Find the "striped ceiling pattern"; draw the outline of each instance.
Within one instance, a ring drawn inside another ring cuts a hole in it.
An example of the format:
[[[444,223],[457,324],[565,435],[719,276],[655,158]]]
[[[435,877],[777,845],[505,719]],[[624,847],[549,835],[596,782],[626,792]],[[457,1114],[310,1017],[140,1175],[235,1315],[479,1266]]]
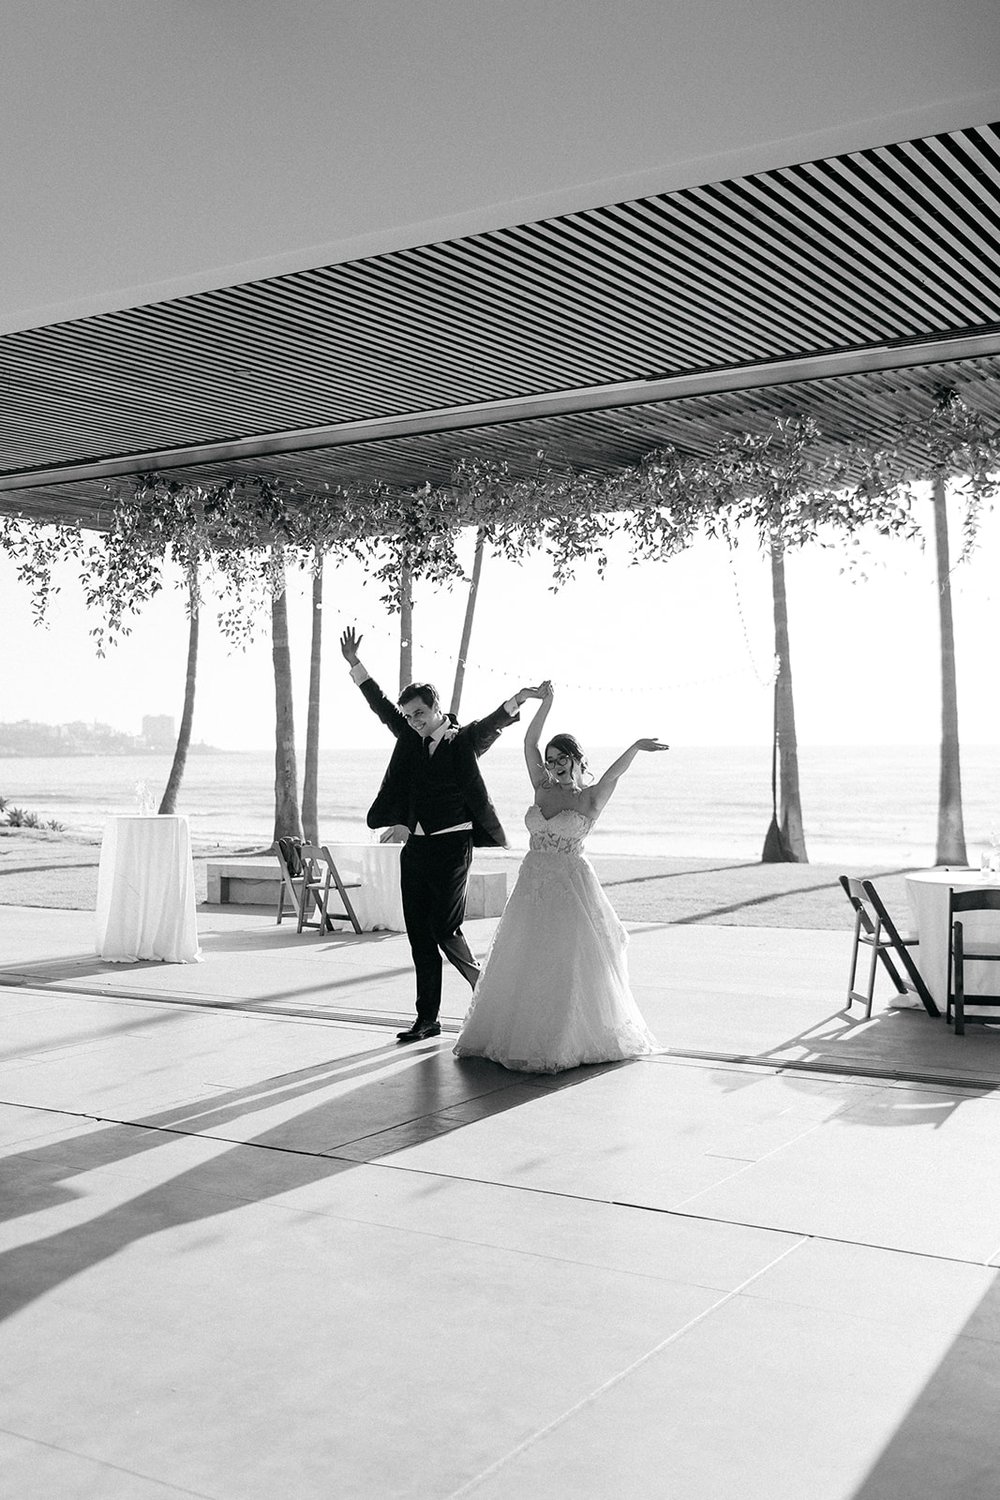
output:
[[[985,125],[523,225],[21,332],[0,339],[0,509],[98,521],[106,476],[165,466],[207,479],[251,470],[317,483],[382,480],[402,486],[446,479],[456,458],[472,452],[507,458],[516,469],[539,450],[578,466],[617,466],[664,442],[703,449],[724,430],[765,423],[773,413],[809,412],[833,440],[872,428],[902,409],[917,409],[945,383],[1000,419],[1000,125]]]

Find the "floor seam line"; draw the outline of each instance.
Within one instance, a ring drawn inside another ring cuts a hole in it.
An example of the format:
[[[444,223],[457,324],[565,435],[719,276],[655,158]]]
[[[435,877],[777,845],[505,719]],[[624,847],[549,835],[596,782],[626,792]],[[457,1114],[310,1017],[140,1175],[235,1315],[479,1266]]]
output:
[[[0,1100],[0,1105],[110,1126],[117,1126],[261,1151],[271,1151],[277,1154],[343,1162],[353,1167],[362,1166],[432,1177],[447,1182],[457,1182],[593,1205],[599,1204],[706,1224],[753,1230],[766,1234],[795,1237],[800,1244],[809,1241],[860,1247],[884,1253],[915,1257],[943,1263],[999,1269],[993,1262],[1000,1253],[1000,1247],[987,1259],[942,1254],[931,1251],[891,1246],[858,1239],[685,1211],[679,1207],[662,1207],[616,1199],[569,1193],[557,1190],[399,1165],[379,1160],[359,1161],[352,1157],[337,1157],[335,1153],[302,1151],[297,1149],[135,1121],[128,1121],[35,1105]]]
[[[217,1011],[233,1014],[283,1019],[309,1019],[343,1025],[389,1029],[407,1024],[409,1018],[403,1014],[387,1012],[340,1011],[302,1007],[283,1007],[274,1002],[255,1001],[249,997],[214,1000],[206,998],[168,993],[148,994],[142,991],[117,988],[71,987],[70,981],[36,982],[0,975],[0,988],[24,990],[47,995],[59,995],[75,998],[156,1004]],[[457,1034],[462,1023],[443,1021],[441,1029]]]
[[[195,1491],[145,1472],[127,1467],[75,1449],[0,1425],[0,1432],[19,1441],[27,1443],[49,1451],[60,1453],[113,1472],[139,1478],[173,1492],[179,1496],[188,1496],[195,1500],[217,1500],[216,1496],[200,1491]]]
[[[787,1247],[768,1263],[692,1318],[649,1350],[512,1449],[449,1495],[446,1500],[459,1500],[472,1492],[500,1470],[622,1382],[668,1347],[682,1338],[690,1331],[742,1293],[760,1277],[768,1273],[812,1238],[807,1235],[798,1238],[795,1244]]]
[[[360,1164],[395,1171],[402,1171],[441,1179],[589,1204],[601,1204],[698,1222],[759,1231],[764,1234],[774,1234],[822,1243],[852,1245],[892,1254],[917,1257],[949,1264],[972,1265],[998,1269],[979,1259],[941,1254],[928,1251],[887,1246],[868,1241],[849,1239],[817,1232],[761,1224],[742,1220],[682,1211],[677,1208],[635,1203],[611,1198],[585,1196],[551,1189],[485,1179],[415,1167],[402,1167],[390,1162],[374,1161]],[[343,1158],[356,1165],[354,1158]]]
[[[687,1212],[672,1208],[663,1209],[621,1200],[610,1200],[617,1206],[629,1208],[642,1212],[660,1213],[700,1223],[727,1225],[737,1228],[757,1230],[763,1233],[802,1236],[817,1243],[843,1245],[874,1250],[886,1254],[914,1257],[951,1265],[966,1265],[1000,1270],[993,1262],[993,1257],[987,1260],[911,1248],[902,1248],[859,1239],[853,1239],[821,1232],[767,1225],[739,1219],[722,1218],[712,1215]]]
[[[858,1079],[863,1082],[874,1080],[908,1082],[965,1089],[994,1091],[1000,1088],[1000,1080],[970,1076],[928,1073],[895,1069],[879,1069],[843,1063],[785,1059],[770,1059],[761,1055],[678,1049],[667,1049],[663,1055],[668,1062],[673,1059],[709,1064],[726,1063],[739,1067],[754,1068],[778,1073],[787,1071],[830,1076],[840,1080]]]
[[[275,1004],[241,997],[236,1002],[108,989],[69,988],[67,981],[33,982],[25,977],[7,977],[0,971],[0,988],[23,988],[46,994],[75,996],[79,998],[170,1005],[271,1019],[308,1020],[362,1028],[383,1029],[407,1022],[408,1017],[385,1012],[334,1011],[311,1008],[283,1008]],[[895,1081],[990,1092],[1000,1090],[1000,1079],[866,1067],[857,1064],[769,1058],[759,1055],[716,1051],[666,1048],[659,1055],[668,1063],[672,1060],[711,1064],[728,1064],[780,1073],[786,1071],[847,1079]],[[450,1035],[459,1033],[462,1022],[442,1020],[442,1031]]]

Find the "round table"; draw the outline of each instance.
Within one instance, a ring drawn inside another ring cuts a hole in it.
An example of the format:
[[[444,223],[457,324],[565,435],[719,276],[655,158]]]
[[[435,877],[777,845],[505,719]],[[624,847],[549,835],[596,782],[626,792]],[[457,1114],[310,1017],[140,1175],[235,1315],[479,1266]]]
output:
[[[97,895],[97,950],[101,958],[110,962],[149,960],[192,964],[201,960],[197,929],[194,877],[187,817],[175,815],[119,815],[108,820],[102,842]]]
[[[362,930],[405,931],[400,885],[399,863],[402,844],[328,842],[327,846],[342,878],[357,877],[361,880],[360,888],[350,889],[348,893]],[[332,897],[336,901],[336,889]]]
[[[915,872],[906,877],[906,889],[919,945],[916,961],[931,994],[944,1011],[947,1003],[949,986],[949,889],[997,889],[1000,885],[1000,876],[971,869],[961,870],[932,869]],[[972,945],[978,940],[1000,942],[1000,912],[964,913],[962,918],[968,943]],[[966,965],[965,989],[969,997],[995,992],[997,983],[997,964],[976,964],[970,961]]]

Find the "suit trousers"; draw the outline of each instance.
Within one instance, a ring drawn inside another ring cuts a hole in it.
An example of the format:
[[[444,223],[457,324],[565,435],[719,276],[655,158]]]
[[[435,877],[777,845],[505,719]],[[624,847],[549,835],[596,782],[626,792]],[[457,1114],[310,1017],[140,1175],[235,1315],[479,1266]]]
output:
[[[431,1023],[438,1019],[442,988],[442,953],[474,987],[481,971],[462,934],[469,871],[473,849],[471,833],[466,831],[431,835],[411,835],[399,854],[402,907],[416,974],[416,1010],[418,1023]]]

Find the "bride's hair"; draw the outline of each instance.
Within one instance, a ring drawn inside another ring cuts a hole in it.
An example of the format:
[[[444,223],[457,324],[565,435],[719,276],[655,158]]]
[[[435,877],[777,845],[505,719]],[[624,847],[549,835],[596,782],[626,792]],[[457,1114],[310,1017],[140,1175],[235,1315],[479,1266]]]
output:
[[[567,734],[557,734],[546,743],[543,759],[547,757],[550,750],[554,750],[563,755],[568,755],[580,765],[581,775],[589,774],[589,768],[583,750],[578,741],[574,736]]]

